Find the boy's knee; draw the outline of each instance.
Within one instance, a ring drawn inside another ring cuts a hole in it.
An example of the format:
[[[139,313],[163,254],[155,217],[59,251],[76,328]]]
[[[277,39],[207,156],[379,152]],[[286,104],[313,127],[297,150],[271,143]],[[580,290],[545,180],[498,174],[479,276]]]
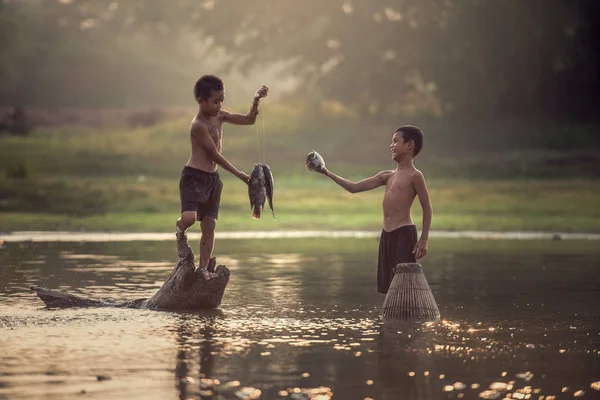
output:
[[[189,228],[190,227],[194,224],[196,219],[195,215],[183,213],[179,219],[178,219],[177,223],[185,229]]]

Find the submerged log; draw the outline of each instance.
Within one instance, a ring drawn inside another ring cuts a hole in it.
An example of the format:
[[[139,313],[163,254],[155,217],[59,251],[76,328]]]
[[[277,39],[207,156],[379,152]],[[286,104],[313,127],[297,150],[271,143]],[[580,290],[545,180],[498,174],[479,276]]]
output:
[[[90,299],[40,287],[32,286],[31,288],[49,308],[90,307],[146,308],[153,309],[178,310],[196,310],[216,308],[220,306],[225,289],[229,282],[230,272],[226,266],[222,265],[216,267],[216,258],[210,259],[208,270],[219,275],[211,280],[205,280],[194,264],[194,254],[184,235],[177,243],[179,261],[168,278],[160,289],[151,297],[147,299],[139,299],[127,302],[120,302],[112,300],[100,300]]]

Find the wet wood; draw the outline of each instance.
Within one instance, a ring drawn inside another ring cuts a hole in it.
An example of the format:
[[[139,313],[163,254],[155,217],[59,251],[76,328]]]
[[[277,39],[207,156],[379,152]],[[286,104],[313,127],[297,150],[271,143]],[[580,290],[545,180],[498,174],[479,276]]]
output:
[[[142,308],[172,310],[199,310],[216,308],[220,306],[225,289],[229,282],[230,272],[226,266],[222,265],[216,266],[216,258],[211,258],[209,265],[209,270],[217,273],[218,277],[206,281],[197,269],[194,263],[194,255],[188,243],[186,238],[177,241],[178,252],[180,259],[170,275],[160,289],[151,297],[147,299],[142,299],[126,302],[120,302],[112,300],[102,300],[90,299],[41,287],[30,287],[49,308],[88,307],[115,307]]]
[[[99,307],[112,305],[110,301],[105,301],[89,299],[45,288],[32,286],[31,290],[35,292],[44,303],[50,308],[84,307]]]

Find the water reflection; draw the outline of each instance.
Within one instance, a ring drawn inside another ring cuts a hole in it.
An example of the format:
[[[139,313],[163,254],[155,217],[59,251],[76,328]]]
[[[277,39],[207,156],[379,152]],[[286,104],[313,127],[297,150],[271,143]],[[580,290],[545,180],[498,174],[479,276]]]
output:
[[[516,398],[529,394],[554,396],[567,385],[575,385],[580,396],[590,382],[589,377],[583,379],[568,373],[575,360],[565,360],[567,368],[545,365],[560,353],[553,349],[540,351],[512,339],[513,325],[510,321],[498,321],[495,325],[476,323],[477,328],[467,321],[446,321],[424,324],[384,324],[377,319],[365,320],[359,318],[333,319],[326,311],[314,318],[299,317],[280,320],[276,332],[268,322],[249,318],[233,319],[224,314],[209,318],[187,319],[179,324],[185,328],[178,331],[180,349],[177,359],[176,378],[182,398],[193,396],[209,396],[209,392],[241,398],[244,390],[271,398],[290,396],[294,398],[325,398],[335,395],[339,398],[352,398],[356,395],[373,398],[438,399],[443,392],[461,398]],[[590,349],[587,345],[571,347],[575,359],[584,360]],[[548,372],[556,376],[554,382],[545,380]],[[262,382],[262,388],[251,386],[255,382]],[[582,323],[582,327],[592,328],[589,323]],[[555,382],[561,382],[559,388],[552,387]],[[263,382],[271,382],[266,388]]]
[[[414,351],[414,343],[418,340],[422,340],[422,344],[416,348],[422,350],[427,348],[432,342],[432,331],[419,331],[421,324],[399,323],[394,324],[388,322],[380,327],[378,338],[378,352],[377,363],[381,394],[376,398],[387,399],[421,399],[425,400],[440,397],[437,390],[432,396],[432,385],[429,372],[434,368],[430,357],[426,357],[424,351]]]
[[[532,252],[528,249],[459,251],[474,244],[461,241],[427,260],[424,271],[442,311],[442,322],[422,324],[383,324],[377,314],[384,298],[374,293],[374,243],[344,240],[327,243],[276,244],[277,252],[268,251],[274,244],[240,243],[218,247],[219,260],[233,271],[221,310],[198,313],[178,313],[137,310],[92,309],[46,310],[26,288],[36,283],[89,297],[125,300],[150,296],[170,273],[175,254],[172,243],[45,244],[5,245],[0,251],[0,398],[66,398],[84,392],[101,397],[188,398],[396,399],[487,398],[593,397],[600,388],[600,313],[595,305],[600,284],[596,263],[598,251],[564,247],[563,242]],[[566,260],[573,266],[566,275],[564,269]],[[97,376],[109,376],[110,380],[98,380]]]
[[[183,316],[177,320],[177,344],[178,348],[175,371],[175,376],[177,380],[177,387],[180,399],[187,399],[197,395],[207,397],[213,396],[213,387],[220,383],[217,379],[216,383],[212,378],[213,374],[214,360],[213,337],[215,333],[213,326],[215,322],[214,316],[205,317],[206,321],[199,326],[193,323],[197,316],[192,314]]]

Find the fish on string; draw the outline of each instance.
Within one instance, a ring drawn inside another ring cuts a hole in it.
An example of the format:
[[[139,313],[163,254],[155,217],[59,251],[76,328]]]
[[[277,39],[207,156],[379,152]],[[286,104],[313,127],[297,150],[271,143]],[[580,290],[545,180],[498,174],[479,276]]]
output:
[[[254,219],[260,219],[263,208],[266,199],[272,212],[273,217],[275,220],[275,216],[273,204],[274,179],[270,168],[267,164],[261,163],[254,164],[248,187],[248,192],[252,214]]]
[[[260,219],[264,206],[265,200],[267,200],[275,221],[275,215],[273,202],[274,192],[274,178],[271,170],[266,161],[265,128],[264,115],[263,111],[262,123],[263,149],[262,158],[263,162],[256,163],[253,168],[248,185],[248,193],[253,219]],[[260,136],[258,126],[257,127],[257,146],[258,158],[260,161]]]

